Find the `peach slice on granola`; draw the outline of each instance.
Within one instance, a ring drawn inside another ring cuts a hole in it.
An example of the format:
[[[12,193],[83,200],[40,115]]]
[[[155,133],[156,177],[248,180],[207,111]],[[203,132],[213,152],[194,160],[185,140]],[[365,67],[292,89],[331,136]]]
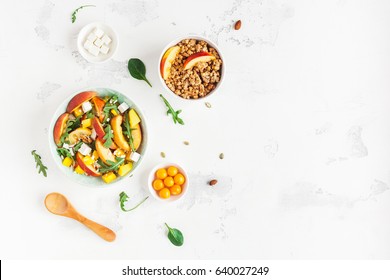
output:
[[[177,55],[180,51],[180,47],[178,46],[173,46],[168,49],[163,56],[161,61],[160,64],[160,70],[162,78],[165,80],[169,77],[172,64],[175,59]]]
[[[213,55],[207,52],[197,52],[199,53],[195,53],[189,56],[184,63],[184,70],[186,70],[190,69],[200,62],[207,62],[217,59]]]

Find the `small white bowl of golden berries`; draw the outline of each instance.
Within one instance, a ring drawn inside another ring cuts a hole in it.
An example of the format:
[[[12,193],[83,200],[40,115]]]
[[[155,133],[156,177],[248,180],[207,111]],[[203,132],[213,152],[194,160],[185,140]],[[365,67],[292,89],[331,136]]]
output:
[[[185,171],[180,165],[172,163],[161,163],[154,167],[151,171],[149,175],[148,182],[148,187],[150,192],[152,196],[158,200],[167,202],[171,202],[176,201],[182,198],[186,193],[188,189],[189,183],[188,175]]]

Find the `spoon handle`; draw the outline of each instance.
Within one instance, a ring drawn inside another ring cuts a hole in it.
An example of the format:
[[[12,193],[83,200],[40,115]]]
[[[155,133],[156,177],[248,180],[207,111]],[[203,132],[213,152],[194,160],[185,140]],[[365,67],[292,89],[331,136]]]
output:
[[[110,229],[91,220],[82,216],[80,217],[78,217],[78,221],[80,222],[93,231],[98,235],[105,240],[109,242],[111,242],[115,240],[116,236],[115,232]]]

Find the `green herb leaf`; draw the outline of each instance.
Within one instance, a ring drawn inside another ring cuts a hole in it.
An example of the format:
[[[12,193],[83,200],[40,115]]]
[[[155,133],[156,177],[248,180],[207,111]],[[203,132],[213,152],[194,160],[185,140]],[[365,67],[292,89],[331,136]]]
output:
[[[168,238],[171,242],[173,245],[178,246],[182,246],[184,242],[184,238],[183,235],[180,230],[173,228],[169,227],[166,222],[165,224],[168,229]]]
[[[94,117],[94,114],[92,110],[91,110],[87,112],[86,115],[86,119],[90,119]]]
[[[81,140],[80,142],[79,142],[73,146],[74,153],[75,152],[77,152],[79,150],[83,143]]]
[[[98,162],[101,167],[100,166],[99,170],[101,173],[105,173],[111,171],[117,171],[119,168],[124,162],[125,158],[116,157],[116,162],[115,162],[108,160],[107,163],[109,164],[106,164],[102,161],[99,158]]]
[[[36,168],[39,168],[38,173],[42,173],[44,177],[47,177],[47,169],[48,169],[43,163],[41,159],[41,156],[36,153],[36,150],[33,150],[31,153],[34,157],[36,164]]]
[[[135,58],[131,58],[128,62],[128,69],[132,77],[139,80],[143,80],[151,87],[152,87],[151,83],[147,80],[146,75],[146,68],[143,62],[139,59]]]
[[[160,94],[160,96],[164,102],[167,108],[168,108],[167,115],[171,114],[174,122],[175,124],[178,123],[182,125],[184,125],[184,121],[178,116],[182,111],[182,110],[175,111],[167,100],[167,99],[164,98],[162,94]]]
[[[143,203],[150,197],[148,196],[146,197],[140,202],[135,206],[129,209],[125,209],[125,203],[128,201],[129,197],[125,192],[121,192],[119,196],[120,198],[119,197],[120,205],[120,209],[121,207],[122,211],[127,212],[131,211],[135,209]]]
[[[124,123],[125,129],[123,132],[128,138],[129,144],[133,153],[135,150],[134,146],[133,139],[131,131],[134,130],[130,126],[129,114],[125,114],[125,119]]]
[[[105,132],[105,136],[104,134],[103,140],[105,140],[104,145],[103,143],[104,147],[108,148],[112,145],[113,139],[112,141],[113,137],[112,129],[110,125],[111,124],[107,124],[107,125],[104,130]]]
[[[69,150],[64,148],[58,148],[56,149],[59,156],[63,156],[64,158],[66,157],[73,158],[73,157]]]
[[[83,5],[85,6],[80,6],[80,7],[73,11],[71,18],[72,19],[72,23],[74,23],[76,20],[76,16],[79,11],[80,10],[86,7],[97,7],[94,5]]]
[[[118,100],[118,96],[114,94],[113,94],[111,98],[107,101],[103,109],[104,116],[104,120],[103,123],[106,122],[107,119],[110,115],[110,111],[113,110],[117,113],[119,114],[118,106],[114,103],[114,102]]]

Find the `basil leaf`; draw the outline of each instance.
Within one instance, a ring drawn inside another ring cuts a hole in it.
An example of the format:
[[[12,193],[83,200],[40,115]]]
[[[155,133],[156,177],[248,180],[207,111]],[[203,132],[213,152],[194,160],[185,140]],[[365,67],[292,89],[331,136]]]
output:
[[[151,83],[147,80],[146,75],[146,68],[143,62],[139,59],[135,58],[131,58],[128,62],[128,69],[132,77],[139,80],[143,80],[151,87],[152,87]]]
[[[167,224],[166,222],[165,224],[168,229],[168,238],[171,242],[173,245],[178,246],[182,246],[184,242],[184,238],[183,235],[180,230],[174,228],[170,228]]]

